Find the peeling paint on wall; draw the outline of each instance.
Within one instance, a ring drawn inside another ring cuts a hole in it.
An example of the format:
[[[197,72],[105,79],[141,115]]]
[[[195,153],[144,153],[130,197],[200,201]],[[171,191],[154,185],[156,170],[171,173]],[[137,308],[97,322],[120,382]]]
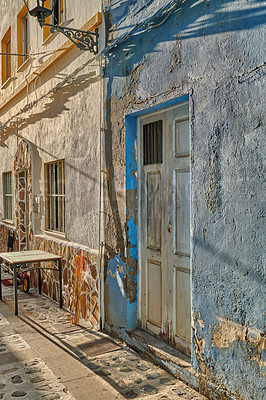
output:
[[[136,260],[137,260],[137,227],[135,223],[134,224],[134,219],[133,217],[128,221],[127,226],[128,224],[128,232],[129,242],[131,246],[129,250],[129,254],[132,255],[130,256]]]
[[[261,332],[256,329],[251,327],[246,327],[234,322],[227,319],[218,318],[218,323],[213,327],[212,334],[212,346],[216,346],[217,348],[222,349],[229,348],[231,344],[237,341],[246,342],[249,347],[250,345],[250,360],[256,361],[259,365],[259,368],[266,367],[266,363],[264,359],[265,355],[266,343],[266,336],[265,332]]]
[[[156,111],[163,103],[166,107],[187,93],[193,93],[189,100],[192,104],[191,145],[191,229],[193,233],[191,285],[192,289],[193,335],[191,365],[198,382],[199,389],[213,400],[236,399],[246,400],[263,398],[264,346],[262,304],[263,289],[262,276],[262,230],[263,198],[260,190],[263,172],[263,155],[261,138],[264,134],[265,126],[263,119],[263,99],[265,76],[265,50],[258,39],[264,31],[264,9],[256,4],[223,0],[212,2],[199,2],[187,0],[168,18],[166,23],[154,28],[145,26],[112,49],[106,68],[109,129],[112,154],[108,155],[114,167],[108,178],[122,183],[117,189],[121,229],[120,236],[108,221],[112,221],[112,205],[107,211],[106,235],[108,239],[108,259],[113,259],[114,255],[120,253],[125,262],[126,275],[123,281],[127,303],[126,324],[135,311],[137,260],[136,224],[137,218],[137,161],[136,146],[137,116]],[[131,1],[125,0],[121,9],[114,0],[108,2],[115,24],[111,27],[117,36],[133,27],[144,18],[143,13],[127,15]],[[152,12],[145,0],[137,0],[132,7],[136,10],[145,4],[145,17],[150,16],[164,1],[152,1]],[[113,191],[107,200],[114,203]],[[115,281],[110,274],[107,279]]]
[[[114,325],[121,326],[125,326],[126,320],[127,300],[126,300],[124,284],[124,279],[126,275],[125,270],[125,265],[118,253],[113,259],[108,262],[106,282],[107,300],[105,305],[107,317]]]

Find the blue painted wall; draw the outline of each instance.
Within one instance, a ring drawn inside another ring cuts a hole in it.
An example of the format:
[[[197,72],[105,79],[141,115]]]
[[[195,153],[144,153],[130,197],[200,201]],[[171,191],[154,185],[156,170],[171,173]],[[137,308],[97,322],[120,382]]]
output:
[[[192,367],[198,380],[200,390],[212,399],[228,398],[262,400],[264,396],[265,350],[263,346],[265,283],[265,270],[263,266],[263,217],[262,168],[265,151],[262,139],[265,133],[265,50],[262,39],[265,35],[265,1],[202,1],[186,0],[171,13],[166,1],[124,1],[108,1],[107,5],[112,26],[118,37],[127,33],[133,33],[106,54],[106,113],[107,117],[106,148],[107,159],[112,171],[106,178],[117,183],[108,186],[106,203],[108,217],[106,227],[108,268],[114,268],[117,258],[124,269],[119,279],[123,282],[124,293],[118,284],[107,274],[107,322],[117,327],[132,329],[137,325],[137,183],[136,116],[174,103],[189,93],[191,142],[191,179],[192,201],[191,205],[192,251],[192,310],[193,320]],[[161,6],[165,8],[154,17]],[[219,394],[213,390],[219,386]]]
[[[113,259],[108,262],[106,284],[107,290],[109,298],[110,299],[108,303],[109,317],[113,324],[117,326],[125,326],[127,318],[127,302],[124,285],[124,279],[126,275],[126,271],[125,264],[121,259],[120,254],[117,254]]]

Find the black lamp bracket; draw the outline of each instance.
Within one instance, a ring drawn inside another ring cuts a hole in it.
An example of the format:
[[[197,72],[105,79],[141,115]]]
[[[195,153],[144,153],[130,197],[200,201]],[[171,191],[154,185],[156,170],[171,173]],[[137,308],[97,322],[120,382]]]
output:
[[[66,27],[59,25],[55,25],[44,23],[43,26],[47,26],[50,27],[50,32],[53,33],[56,31],[61,33],[63,34],[70,40],[81,50],[86,50],[96,54],[98,53],[98,39],[99,35],[98,33],[98,29],[95,29],[95,33],[87,31]]]
[[[66,36],[70,40],[81,50],[86,50],[96,54],[98,53],[98,37],[99,37],[97,29],[93,32],[86,31],[72,28],[61,26],[63,25],[57,25],[49,24],[45,22],[48,17],[52,15],[53,11],[44,7],[44,0],[42,0],[42,6],[40,6],[40,2],[41,1],[37,0],[37,7],[29,11],[30,15],[36,17],[41,27],[46,26],[50,27],[50,32],[52,33],[56,31],[60,32]]]

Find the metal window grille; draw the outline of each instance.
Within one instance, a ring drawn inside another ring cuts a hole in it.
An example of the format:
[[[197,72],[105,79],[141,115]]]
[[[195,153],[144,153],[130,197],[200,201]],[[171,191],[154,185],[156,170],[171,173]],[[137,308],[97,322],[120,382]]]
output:
[[[46,167],[46,228],[49,230],[64,233],[65,231],[65,177],[64,160],[46,164],[45,169]]]
[[[144,165],[158,164],[162,163],[162,119],[154,122],[143,125],[143,149],[144,161]]]
[[[3,186],[4,206],[4,219],[12,221],[13,219],[13,204],[12,185],[12,173],[11,171],[9,172],[3,173]]]

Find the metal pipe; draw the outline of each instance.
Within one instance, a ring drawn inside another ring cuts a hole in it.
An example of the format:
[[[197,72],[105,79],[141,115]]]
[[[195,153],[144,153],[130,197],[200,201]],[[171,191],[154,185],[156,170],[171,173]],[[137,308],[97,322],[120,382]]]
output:
[[[99,72],[101,77],[100,84],[100,123],[99,146],[99,210],[99,246],[98,269],[98,277],[99,281],[98,290],[99,301],[100,319],[100,330],[103,331],[105,322],[104,289],[104,265],[103,261],[104,245],[104,222],[103,218],[104,210],[104,204],[103,171],[104,173],[103,164],[103,135],[105,131],[104,106],[104,85],[103,62],[103,57],[100,53],[100,60],[99,64],[100,70]],[[103,14],[103,5],[101,10]],[[105,31],[104,36],[105,38]]]

